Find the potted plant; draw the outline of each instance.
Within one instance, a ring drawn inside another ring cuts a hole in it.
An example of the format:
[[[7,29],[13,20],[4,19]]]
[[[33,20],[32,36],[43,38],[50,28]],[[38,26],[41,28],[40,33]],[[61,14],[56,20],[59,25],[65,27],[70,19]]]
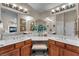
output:
[[[39,33],[38,34],[38,36],[41,36],[44,31],[46,30],[46,26],[41,24],[37,24],[39,25],[32,25],[32,31]]]

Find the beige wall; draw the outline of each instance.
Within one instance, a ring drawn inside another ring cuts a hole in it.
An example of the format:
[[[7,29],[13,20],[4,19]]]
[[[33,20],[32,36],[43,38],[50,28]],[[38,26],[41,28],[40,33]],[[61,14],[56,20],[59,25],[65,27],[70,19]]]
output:
[[[56,25],[56,16],[54,15],[49,11],[45,11],[45,12],[40,13],[40,17],[41,19],[46,21],[47,24],[45,24],[49,26],[47,29],[48,34],[49,33],[54,32],[56,32],[56,28],[52,26],[55,25]],[[52,21],[47,20],[47,18],[51,20]],[[49,30],[52,29],[52,31]]]

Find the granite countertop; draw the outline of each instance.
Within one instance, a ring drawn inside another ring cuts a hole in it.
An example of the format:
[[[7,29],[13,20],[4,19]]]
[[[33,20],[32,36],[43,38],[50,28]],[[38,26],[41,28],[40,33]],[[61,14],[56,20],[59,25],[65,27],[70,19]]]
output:
[[[28,35],[30,36],[26,35],[21,35],[23,36],[13,37],[0,40],[0,47],[3,47],[8,45],[13,44],[24,41],[30,39],[32,39],[32,41],[48,41],[46,40],[50,39],[61,42],[68,44],[74,45],[75,46],[79,46],[79,42],[78,38],[73,37],[69,37],[60,35],[61,36],[57,35],[53,35],[43,36],[34,36]]]

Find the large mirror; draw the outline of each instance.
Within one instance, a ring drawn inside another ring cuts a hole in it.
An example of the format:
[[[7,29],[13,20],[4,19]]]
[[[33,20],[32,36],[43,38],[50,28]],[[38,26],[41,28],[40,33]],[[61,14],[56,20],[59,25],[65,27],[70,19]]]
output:
[[[1,8],[1,18],[3,23],[4,33],[13,33],[17,32],[17,20],[18,16],[17,13],[10,11],[6,9]]]
[[[59,35],[72,36],[76,36],[76,21],[77,19],[76,10],[73,10],[71,11],[59,14],[56,15],[56,34]]]

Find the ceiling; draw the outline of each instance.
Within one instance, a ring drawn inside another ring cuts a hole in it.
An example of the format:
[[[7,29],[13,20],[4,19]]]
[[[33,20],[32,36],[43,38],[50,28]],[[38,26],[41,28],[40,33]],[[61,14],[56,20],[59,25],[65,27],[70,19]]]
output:
[[[47,11],[45,10],[51,9],[57,6],[63,4],[61,3],[28,3],[28,5],[30,5],[35,11],[40,12]]]

